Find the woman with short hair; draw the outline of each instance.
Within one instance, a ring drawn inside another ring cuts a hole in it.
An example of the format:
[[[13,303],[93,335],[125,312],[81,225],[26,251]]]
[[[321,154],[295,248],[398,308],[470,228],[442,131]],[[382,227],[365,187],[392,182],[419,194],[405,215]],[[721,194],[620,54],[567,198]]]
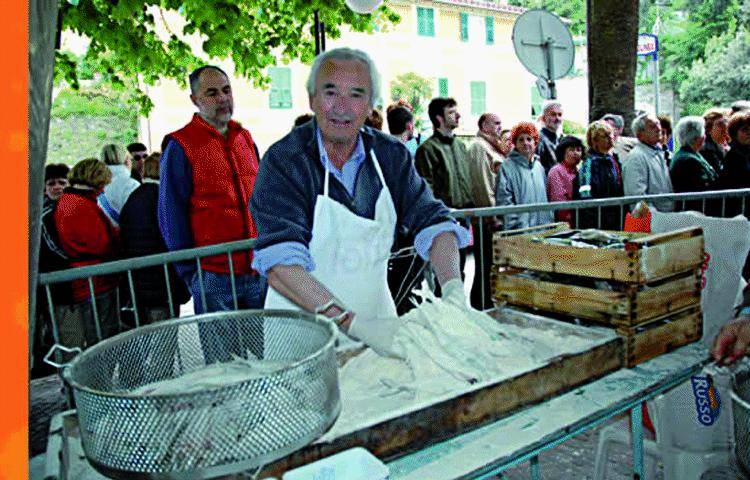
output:
[[[676,129],[676,135],[680,148],[675,155],[670,168],[670,175],[673,187],[675,193],[708,191],[714,188],[718,175],[714,169],[699,152],[700,152],[706,139],[704,124],[704,119],[698,116],[688,116],[681,119],[678,123]],[[702,211],[702,201],[690,201],[685,203],[685,209]]]
[[[547,203],[545,170],[536,154],[536,148],[539,142],[539,133],[533,123],[527,122],[521,122],[513,127],[511,131],[511,140],[514,147],[500,167],[495,196],[497,206],[517,205],[539,203]],[[553,221],[552,211],[538,211],[525,213],[509,214],[504,216],[503,229],[511,230],[546,224]]]
[[[555,150],[555,155],[559,162],[551,168],[547,178],[547,194],[549,202],[561,202],[573,200],[573,185],[578,172],[578,166],[581,161],[584,149],[583,141],[574,136],[564,136],[560,140]],[[555,210],[555,220],[567,222],[572,227],[572,214],[571,210]]]
[[[119,233],[97,204],[97,198],[111,181],[112,173],[105,163],[94,158],[79,161],[68,174],[70,184],[58,201],[54,215],[54,221],[61,247],[69,259],[71,268],[98,264],[115,258],[119,248]],[[55,305],[55,317],[59,327],[60,343],[68,347],[86,348],[100,340],[116,334],[119,326],[116,294],[117,278],[112,276],[93,277],[93,285],[99,322],[99,328],[95,325],[88,279],[71,281],[72,293],[69,305]]]
[[[574,198],[583,200],[619,197],[624,196],[621,164],[613,150],[614,142],[614,130],[608,122],[600,120],[590,124],[586,134],[586,139],[588,150],[586,157],[581,164],[574,186]],[[601,213],[595,208],[583,209],[579,211],[578,228],[599,228],[607,230],[622,230],[621,209],[616,206],[611,207],[601,207]]]
[[[726,154],[729,149],[729,144],[730,138],[727,130],[729,117],[727,110],[719,108],[711,108],[704,113],[703,118],[705,125],[705,133],[706,139],[704,145],[699,152],[703,157],[712,167],[717,174],[721,172]]]

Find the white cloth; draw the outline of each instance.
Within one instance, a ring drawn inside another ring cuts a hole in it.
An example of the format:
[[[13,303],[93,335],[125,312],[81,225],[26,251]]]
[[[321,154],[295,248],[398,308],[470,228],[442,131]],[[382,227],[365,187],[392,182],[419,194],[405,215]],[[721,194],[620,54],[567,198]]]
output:
[[[750,223],[745,217],[739,216],[729,219],[708,217],[696,212],[661,213],[652,208],[651,228],[653,233],[660,233],[690,226],[699,226],[703,228],[706,252],[710,257],[705,275],[706,285],[702,292],[701,304],[703,313],[703,345],[710,348],[721,327],[732,319],[734,307],[743,282],[741,275],[744,262],[750,248]],[[691,455],[691,464],[697,478],[719,458],[723,462],[727,461],[731,443],[731,431],[732,407],[729,395],[729,384],[731,377],[729,370],[707,366],[698,376],[712,375],[722,406],[718,417],[713,425],[706,426],[697,421],[696,400],[690,380],[648,403],[649,411],[653,413],[660,447],[677,451],[681,455]],[[665,472],[672,470],[670,457],[678,454],[671,454],[665,457]],[[707,452],[719,452],[718,456],[703,455]],[[721,458],[721,452],[726,452],[725,458]]]
[[[382,188],[376,203],[374,218],[370,219],[358,216],[346,207],[329,197],[330,165],[326,165],[323,194],[317,196],[313,221],[312,236],[309,249],[316,268],[311,273],[348,309],[355,313],[355,322],[377,328],[376,319],[397,317],[396,308],[387,285],[387,268],[397,220],[395,208],[378,162],[372,149],[370,158],[381,181]],[[270,287],[264,308],[288,309],[299,310],[296,306]]]
[[[708,217],[696,212],[664,213],[651,209],[652,216],[651,225],[652,233],[661,233],[691,226],[700,226],[703,230],[706,252],[710,258],[705,274],[707,286],[703,289],[701,304],[703,312],[703,342],[706,347],[710,347],[720,328],[733,318],[733,308],[743,285],[741,277],[745,259],[750,249],[750,223],[745,217],[739,216],[729,219]]]
[[[120,212],[132,192],[140,186],[139,182],[131,177],[131,172],[125,165],[109,165],[108,167],[112,173],[112,179],[110,184],[106,185],[103,193],[109,204],[116,213],[118,218],[112,218],[107,209],[103,209],[108,216],[117,224]]]

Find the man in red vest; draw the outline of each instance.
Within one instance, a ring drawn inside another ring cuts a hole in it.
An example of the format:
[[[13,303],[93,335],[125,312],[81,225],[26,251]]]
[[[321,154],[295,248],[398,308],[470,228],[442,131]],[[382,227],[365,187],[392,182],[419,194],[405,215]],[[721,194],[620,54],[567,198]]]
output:
[[[158,211],[160,229],[169,250],[178,250],[258,237],[256,227],[248,207],[258,170],[258,150],[248,130],[231,119],[233,112],[233,97],[229,79],[225,72],[214,66],[204,66],[190,74],[191,100],[198,110],[187,125],[163,138]],[[226,254],[201,258],[200,276],[195,261],[190,261],[174,265],[178,273],[187,284],[193,296],[196,313],[231,310],[238,308],[262,308],[266,290],[266,280],[251,268],[252,250],[233,252],[231,265]],[[236,304],[231,281],[232,270],[235,278]]]

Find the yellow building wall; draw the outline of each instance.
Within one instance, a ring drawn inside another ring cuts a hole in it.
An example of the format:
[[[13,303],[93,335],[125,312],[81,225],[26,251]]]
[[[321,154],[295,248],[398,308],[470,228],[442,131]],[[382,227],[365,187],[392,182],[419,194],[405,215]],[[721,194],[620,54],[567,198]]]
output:
[[[438,95],[437,78],[448,78],[448,94],[456,99],[462,118],[458,133],[468,135],[477,132],[477,115],[471,115],[470,81],[486,81],[486,110],[500,115],[506,128],[519,121],[530,119],[531,88],[535,80],[516,59],[511,39],[513,24],[518,15],[421,0],[416,1],[398,0],[387,4],[401,16],[401,23],[372,34],[343,31],[340,39],[326,39],[326,49],[344,46],[362,49],[371,55],[382,76],[382,105],[392,102],[389,94],[391,81],[400,74],[412,71],[433,82],[434,96]],[[253,87],[247,80],[232,78],[235,102],[234,118],[249,129],[262,153],[290,130],[296,117],[310,111],[305,85],[309,72],[309,66],[294,62],[284,66],[290,68],[292,87],[292,109],[269,109],[269,92]],[[187,123],[195,109],[189,98],[189,90],[180,88],[175,81],[164,81],[148,90],[156,106],[148,117],[140,121],[141,140],[155,150],[159,149],[163,136]],[[479,20],[470,26],[468,43],[459,39],[461,11],[480,17],[494,15],[494,45],[485,45],[485,30],[471,29]],[[435,37],[424,37],[417,34],[417,5],[435,9]],[[217,62],[232,76],[234,70],[230,62]]]

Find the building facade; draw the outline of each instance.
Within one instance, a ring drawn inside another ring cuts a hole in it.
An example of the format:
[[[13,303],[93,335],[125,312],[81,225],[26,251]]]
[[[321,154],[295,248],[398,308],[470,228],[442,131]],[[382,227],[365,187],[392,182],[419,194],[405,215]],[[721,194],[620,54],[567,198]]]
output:
[[[514,21],[525,9],[500,3],[476,0],[389,0],[388,6],[401,16],[399,24],[386,26],[371,34],[343,30],[340,39],[326,39],[326,49],[344,46],[362,49],[372,56],[382,76],[381,106],[391,103],[391,84],[397,76],[412,72],[428,80],[433,89],[432,96],[451,96],[457,100],[462,118],[458,134],[471,135],[477,131],[477,118],[485,111],[498,112],[507,127],[518,121],[531,119],[532,90],[536,79],[524,69],[516,57],[511,39]],[[255,88],[246,80],[234,78],[235,118],[251,131],[262,152],[290,130],[296,117],[310,111],[308,95],[305,86],[310,67],[299,62],[269,68],[270,88],[264,90]],[[155,106],[148,118],[142,118],[139,127],[141,140],[154,150],[158,149],[164,135],[185,124],[195,109],[189,99],[189,92],[172,81],[164,81],[147,89]],[[579,117],[584,124],[587,113],[585,79],[583,88],[566,86],[567,79],[559,83],[560,98],[564,104],[575,103],[568,117]],[[230,62],[218,62],[232,77],[234,69]]]

